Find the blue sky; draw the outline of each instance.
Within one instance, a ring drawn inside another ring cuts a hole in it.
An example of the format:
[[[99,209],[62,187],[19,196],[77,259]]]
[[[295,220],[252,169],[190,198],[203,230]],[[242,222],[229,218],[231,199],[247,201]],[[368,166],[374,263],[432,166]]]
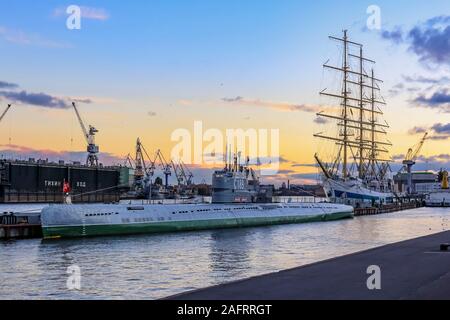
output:
[[[4,60],[20,62],[2,66],[4,77],[22,84],[28,88],[40,88],[67,93],[110,95],[112,90],[117,94],[133,97],[145,97],[150,94],[171,98],[177,94],[181,97],[219,94],[260,96],[269,90],[275,98],[294,99],[301,92],[314,96],[316,89],[310,79],[318,77],[317,67],[326,56],[328,43],[325,36],[338,33],[344,28],[348,28],[353,38],[364,41],[379,63],[388,58],[381,54],[376,35],[360,32],[367,17],[366,10],[371,1],[268,1],[262,0],[232,1],[135,1],[131,4],[118,1],[88,1],[75,4],[97,8],[104,8],[110,17],[104,21],[84,20],[81,31],[70,31],[65,29],[65,16],[54,17],[54,9],[65,7],[74,2],[54,1],[33,2],[20,0],[12,2],[2,2],[6,10],[0,10],[0,21],[2,26],[60,44],[64,48],[55,48],[37,44],[27,50],[9,43],[0,42]],[[410,25],[449,10],[450,4],[445,1],[435,1],[433,6],[424,1],[379,1],[384,26]],[[226,83],[227,87],[218,93],[217,83]],[[37,79],[26,74],[46,74]]]
[[[246,105],[232,111],[224,104],[223,98],[243,97],[252,101],[288,102],[295,104],[315,104],[324,102],[317,96],[323,85],[322,63],[335,54],[336,45],[327,39],[327,35],[339,35],[343,29],[348,29],[352,39],[364,43],[366,52],[377,61],[377,71],[385,81],[383,90],[387,93],[404,80],[404,76],[444,77],[448,72],[449,63],[445,62],[431,69],[419,61],[420,55],[412,51],[409,43],[398,44],[382,38],[381,33],[401,28],[405,33],[431,18],[450,15],[449,0],[419,1],[365,1],[235,0],[135,1],[131,2],[115,1],[0,1],[0,49],[2,56],[0,67],[0,81],[18,84],[22,90],[62,97],[92,97],[93,103],[82,107],[84,116],[101,128],[102,150],[121,157],[131,151],[136,137],[143,136],[153,148],[171,148],[168,137],[174,128],[191,126],[194,120],[203,119],[211,126],[282,127],[284,140],[282,154],[298,162],[310,163],[315,149],[312,139],[314,114],[299,112],[294,115]],[[77,129],[73,114],[47,108],[22,106],[13,112],[6,124],[0,124],[0,133],[9,136],[12,129],[16,145],[59,151],[79,151],[84,149],[82,138],[76,136]],[[403,115],[420,109],[410,107],[411,96],[404,93],[390,97],[386,117],[389,122],[394,122],[392,139],[396,147],[394,154],[405,152],[419,137],[407,133],[410,128],[450,122],[447,114],[426,109],[416,120]],[[81,30],[67,30],[64,11],[71,3],[85,7],[98,14],[95,18],[83,17]],[[382,31],[363,30],[367,19],[367,7],[374,4],[381,8]],[[446,141],[437,139],[429,143],[428,156],[436,156]],[[305,146],[295,147],[294,139],[309,141]],[[72,150],[67,150],[68,139],[76,139]],[[51,136],[51,127],[62,135],[58,138]],[[27,129],[17,129],[18,122]]]

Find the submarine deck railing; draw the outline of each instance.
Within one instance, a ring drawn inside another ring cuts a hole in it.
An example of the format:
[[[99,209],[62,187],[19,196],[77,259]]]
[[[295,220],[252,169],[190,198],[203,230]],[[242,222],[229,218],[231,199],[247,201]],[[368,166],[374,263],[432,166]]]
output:
[[[8,191],[3,194],[0,198],[0,203],[64,203],[64,195],[60,192],[34,192],[12,191]],[[75,202],[83,202],[87,203],[98,202],[118,202],[120,198],[120,192],[108,192],[106,193],[101,193],[83,194],[75,198]]]

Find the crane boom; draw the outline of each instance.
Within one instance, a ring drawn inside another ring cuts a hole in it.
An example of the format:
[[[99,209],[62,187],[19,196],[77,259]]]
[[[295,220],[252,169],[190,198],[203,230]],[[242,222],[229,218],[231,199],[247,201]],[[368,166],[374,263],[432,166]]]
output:
[[[87,150],[88,154],[86,164],[93,167],[98,165],[98,158],[97,154],[99,153],[99,148],[95,143],[95,135],[98,131],[95,127],[91,126],[89,126],[89,130],[87,130],[76,106],[75,102],[72,102],[72,104],[79,122],[88,146],[87,145]]]
[[[184,179],[183,174],[179,165],[177,165],[172,159],[171,163],[172,167],[174,170],[175,175],[178,183],[178,185],[182,185],[184,181]]]
[[[428,134],[428,132],[426,132],[423,137],[420,141],[416,146],[409,149],[405,157],[405,160],[403,160],[403,166],[400,172],[406,170],[407,176],[407,194],[411,194],[415,192],[413,183],[412,178],[412,167],[416,164],[416,160],[427,138]]]
[[[128,153],[128,154],[124,160],[124,163],[123,164],[125,167],[129,165],[131,169],[135,169],[133,163],[134,159],[132,157],[130,153]]]
[[[182,172],[183,175],[188,185],[192,184],[192,180],[194,176],[193,175],[192,173],[186,165],[181,159],[180,161],[180,165]]]
[[[72,102],[73,107],[75,111],[77,118],[81,127],[86,140],[89,143],[88,139],[89,137],[88,131],[87,130],[82,119],[76,106],[75,102]]]
[[[428,132],[426,132],[423,137],[420,141],[416,146],[409,149],[405,157],[405,161],[415,161],[421,150],[427,138],[428,134]]]
[[[0,122],[1,122],[11,107],[11,104],[8,104],[7,108],[6,108],[0,117]]]
[[[157,159],[158,160],[159,160],[161,168],[162,169],[165,176],[165,187],[167,190],[168,186],[168,177],[171,176],[171,164],[167,162],[164,156],[161,151],[162,150],[158,150],[156,153],[155,160],[152,162],[155,163]]]
[[[322,171],[326,178],[330,179],[331,178],[331,174],[330,173],[320,159],[317,153],[316,155],[315,153],[314,157]]]

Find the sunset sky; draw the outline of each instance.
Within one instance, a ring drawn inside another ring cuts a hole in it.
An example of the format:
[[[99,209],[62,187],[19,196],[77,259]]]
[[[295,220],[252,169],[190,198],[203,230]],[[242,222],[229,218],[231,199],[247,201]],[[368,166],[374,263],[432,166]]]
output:
[[[100,159],[108,163],[122,161],[129,152],[133,153],[136,138],[140,136],[149,152],[160,148],[168,155],[175,143],[170,140],[171,133],[178,128],[193,130],[194,121],[201,120],[205,128],[250,128],[280,129],[281,172],[277,177],[267,177],[266,182],[290,179],[295,182],[312,182],[317,169],[312,166],[314,153],[320,149],[320,143],[311,136],[321,128],[315,121],[316,109],[331,102],[318,95],[326,82],[322,64],[336,55],[336,44],[327,39],[329,35],[341,36],[343,29],[347,29],[352,40],[363,43],[366,54],[376,61],[377,76],[383,79],[383,94],[388,103],[385,109],[385,119],[391,126],[389,139],[393,144],[391,155],[396,161],[428,131],[431,137],[424,146],[418,169],[450,168],[450,4],[449,0],[417,1],[362,1],[238,0],[87,1],[80,2],[50,1],[0,0],[0,110],[13,102],[13,106],[0,125],[0,149],[3,157],[18,156],[25,158],[35,156],[84,161],[85,142],[69,101],[76,99],[85,122],[99,128],[97,139],[102,153]],[[66,8],[73,4],[82,7],[81,30],[69,30],[66,26]],[[381,9],[381,30],[371,30],[366,27],[367,8],[374,3]],[[209,178],[209,172],[197,170],[199,177]]]

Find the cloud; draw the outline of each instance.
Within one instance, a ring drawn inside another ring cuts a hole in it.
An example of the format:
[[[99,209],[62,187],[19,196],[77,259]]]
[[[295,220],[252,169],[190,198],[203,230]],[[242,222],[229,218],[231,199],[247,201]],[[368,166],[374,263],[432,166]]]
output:
[[[181,99],[177,101],[177,105],[178,104],[182,106],[187,106],[185,107],[193,106],[195,104],[194,101],[186,99]]]
[[[314,168],[318,167],[318,165],[314,163],[306,164],[298,163],[294,163],[296,164],[292,164],[291,167],[314,167]]]
[[[448,135],[433,135],[427,138],[429,140],[440,141],[447,140],[450,136]]]
[[[421,106],[431,108],[437,108],[446,113],[450,112],[450,93],[448,89],[441,88],[430,96],[427,96],[423,94],[416,97],[413,102]]]
[[[18,84],[11,83],[3,81],[0,81],[0,89],[9,89],[7,90],[0,90],[0,98],[4,98],[12,102],[41,107],[57,109],[66,109],[71,108],[72,101],[79,103],[90,104],[94,103],[103,104],[115,103],[114,99],[91,97],[59,97],[44,93],[31,93],[25,90],[18,91],[14,90],[20,87]]]
[[[149,117],[153,117],[157,116],[157,113],[152,111],[150,111],[147,113]]]
[[[263,184],[273,183],[274,184],[280,184],[290,179],[291,185],[296,184],[304,184],[317,185],[319,179],[319,175],[315,173],[279,173],[285,170],[280,170],[278,174],[273,176],[263,176]]]
[[[297,171],[286,169],[282,169],[284,170],[278,170],[278,174],[282,174],[283,175],[287,174],[291,174]]]
[[[384,39],[392,41],[397,44],[403,42],[403,32],[400,27],[396,27],[395,29],[391,31],[387,30],[382,31],[381,33],[381,37]]]
[[[450,168],[450,154],[441,153],[443,154],[438,154],[429,156],[425,156],[421,155],[416,159],[416,163],[414,167],[414,171],[438,171],[443,168],[446,169]],[[404,165],[400,163],[405,159],[405,154],[397,154],[391,158],[397,163],[392,163],[391,166],[392,170],[394,173],[400,170]]]
[[[46,39],[41,36],[37,34],[30,34],[25,32],[21,30],[15,30],[0,26],[0,38],[6,41],[14,44],[23,45],[30,45],[43,47],[54,48],[70,48],[73,46],[67,43],[55,41]]]
[[[433,125],[432,130],[437,133],[440,134],[450,134],[450,123],[446,124],[436,123],[438,124]]]
[[[388,91],[390,96],[395,96],[399,94],[399,93],[405,89],[405,85],[403,83],[399,83],[395,85]]]
[[[446,83],[450,82],[450,78],[446,76],[438,78],[434,78],[422,76],[408,76],[404,75],[402,76],[404,80],[405,81],[409,83],[414,83],[433,84],[439,84]]]
[[[429,139],[434,140],[448,140],[446,139],[450,138],[450,123],[445,124],[437,123],[438,124],[434,124],[431,129],[434,133],[433,135],[429,137]]]
[[[405,159],[406,155],[404,154],[397,154],[395,155],[394,155],[390,158],[395,162],[403,161]]]
[[[395,85],[388,91],[389,95],[389,96],[394,97],[404,92],[415,93],[422,90],[421,87],[416,86],[414,87],[408,87],[403,83],[399,83]],[[409,83],[413,83],[412,78],[408,78],[412,81],[406,81],[405,79],[405,82]]]
[[[272,157],[269,156],[265,157],[259,157],[255,158],[251,157],[249,163],[250,165],[254,165],[258,166],[261,165],[280,164],[291,163],[291,161],[287,159],[282,156],[274,156]]]
[[[449,42],[450,34],[450,16],[438,16],[430,19],[423,24],[416,26],[409,31],[408,38],[410,42],[410,47],[409,49],[419,56],[420,60],[424,62],[430,62],[438,64],[450,64],[450,40]]]
[[[7,82],[3,81],[0,81],[0,89],[15,89],[19,87],[17,84]]]
[[[289,175],[289,178],[292,179],[297,180],[294,182],[301,183],[312,184],[316,184],[318,181],[320,177],[319,174],[315,173],[296,173],[298,174],[293,174]]]
[[[419,134],[423,134],[428,131],[426,128],[422,127],[415,126],[417,127],[414,127],[408,131],[408,134],[412,135]]]
[[[73,101],[78,103],[95,104],[109,105],[110,104],[118,103],[118,100],[113,98],[103,97],[94,97],[88,96],[90,97],[73,97],[67,98],[68,100]]]
[[[427,65],[432,64],[438,65],[445,64],[450,64],[450,41],[448,40],[450,37],[450,16],[445,16],[443,15],[434,17],[422,23],[416,25],[408,31],[404,32],[398,27],[391,31],[386,30],[381,33],[381,37],[396,44],[407,43],[408,47],[408,50],[414,53],[418,56],[420,61]]]
[[[59,151],[48,149],[36,149],[29,147],[11,144],[0,145],[0,153],[3,158],[17,159],[15,158],[24,159],[32,158],[37,159],[47,159],[50,161],[54,161],[63,160],[67,162],[74,161],[79,161],[82,163],[86,162],[87,153],[83,151]],[[117,156],[113,154],[105,152],[99,154],[101,162],[106,165],[113,165],[122,164],[124,157]]]
[[[330,122],[325,118],[323,117],[316,117],[313,121],[315,122],[313,123],[320,124],[326,124]]]
[[[315,105],[301,104],[295,104],[284,102],[279,102],[265,101],[257,99],[246,99],[240,96],[232,98],[223,98],[222,101],[228,103],[236,105],[249,106],[261,107],[281,111],[301,111],[306,112],[315,113],[319,112],[323,110],[322,106]]]
[[[64,109],[70,108],[71,106],[70,102],[66,99],[56,97],[43,93],[29,93],[23,90],[19,92],[9,91],[0,91],[0,96],[17,103],[21,103],[26,104],[43,107],[49,108]]]
[[[89,104],[93,103],[92,99],[90,98],[75,98],[73,99],[69,99],[72,100],[73,102],[82,103]]]
[[[438,171],[443,168],[450,168],[450,154],[436,154],[438,155],[424,156],[422,155],[416,158],[416,164],[414,167],[414,171],[427,171],[429,170]],[[393,155],[392,159],[398,163],[392,165],[393,172],[400,170],[402,166],[400,162],[404,160],[405,156],[404,154]]]
[[[281,155],[278,159],[279,163],[291,163],[292,161],[282,156]]]
[[[81,14],[83,18],[87,19],[98,20],[102,20],[102,21],[110,19],[110,15],[105,9],[101,8],[85,7],[81,7]]]
[[[81,12],[81,17],[85,19],[104,21],[108,20],[110,18],[110,14],[108,13],[106,9],[102,8],[89,7],[85,6],[80,6]],[[67,7],[59,7],[54,10],[53,15],[56,17],[64,16],[68,16],[67,12]]]
[[[225,102],[240,102],[244,100],[245,99],[239,96],[238,96],[234,98],[223,98],[222,100]]]
[[[446,140],[450,138],[450,123],[444,124],[440,123],[436,123],[429,128],[428,129],[424,127],[415,127],[409,130],[408,133],[412,135],[419,134],[425,134],[423,133],[428,132],[431,134],[427,136],[428,141],[429,140],[433,140],[438,141]]]

